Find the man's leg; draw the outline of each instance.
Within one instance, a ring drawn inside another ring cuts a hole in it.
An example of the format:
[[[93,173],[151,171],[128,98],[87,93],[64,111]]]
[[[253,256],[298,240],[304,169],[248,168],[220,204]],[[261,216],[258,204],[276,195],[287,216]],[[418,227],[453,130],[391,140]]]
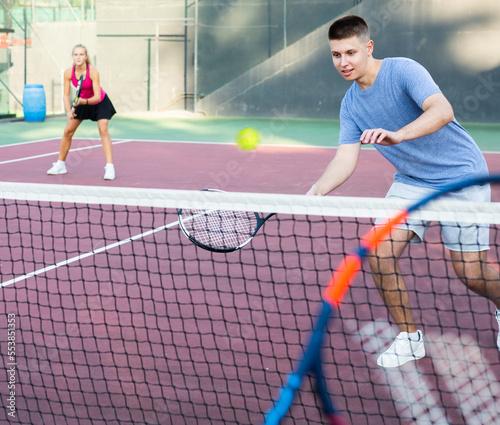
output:
[[[494,303],[497,309],[495,313],[495,317],[500,328],[500,274],[494,269],[488,266],[487,261],[487,251],[471,252],[450,251],[450,254],[455,272],[460,280],[473,292],[490,300]],[[497,337],[497,347],[500,352],[500,329]]]
[[[377,365],[385,367],[398,367],[409,361],[421,358],[425,355],[421,332],[417,329],[411,309],[407,287],[399,267],[398,261],[408,243],[414,235],[412,231],[396,229],[390,239],[381,243],[377,249],[369,257],[369,262],[375,284],[391,316],[400,329],[401,332],[389,349],[378,358]],[[414,334],[413,341],[409,334]]]
[[[374,253],[369,255],[369,263],[373,276],[374,281],[379,292],[392,317],[402,332],[416,332],[416,327],[411,309],[407,288],[403,277],[401,273],[398,261],[409,241],[413,237],[414,233],[410,231],[400,229],[396,229],[393,233],[391,239],[381,243]]]

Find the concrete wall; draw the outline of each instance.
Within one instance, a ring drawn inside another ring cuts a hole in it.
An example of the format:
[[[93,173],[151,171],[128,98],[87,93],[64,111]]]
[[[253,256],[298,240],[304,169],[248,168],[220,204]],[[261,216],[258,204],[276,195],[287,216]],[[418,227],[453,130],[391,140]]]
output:
[[[113,102],[119,112],[147,111],[163,111],[171,109],[193,109],[192,98],[185,99],[184,93],[193,93],[193,25],[188,25],[185,20],[186,6],[184,1],[144,0],[140,2],[128,0],[100,0],[96,2],[97,28],[98,65],[103,77],[103,86],[113,94]]]
[[[47,96],[47,109],[49,113],[62,111],[62,71],[71,65],[71,47],[78,43],[86,43],[93,62],[100,72],[102,86],[109,94],[118,112],[162,111],[176,109],[193,109],[194,95],[194,27],[195,3],[181,0],[95,0],[97,21],[33,23],[32,46],[28,50],[28,83],[44,84]],[[286,45],[293,43],[326,22],[329,16],[334,16],[352,5],[354,0],[302,0],[286,2],[269,0],[248,1],[244,0],[199,0],[197,87],[198,96],[203,96],[214,91],[278,52]],[[9,81],[18,96],[22,97],[24,73],[24,48],[12,49],[14,58]],[[19,110],[20,106],[11,98],[11,108]]]
[[[78,43],[84,43],[87,47],[91,56],[91,60],[95,60],[96,45],[95,26],[91,23],[82,26],[76,22],[33,23],[32,32],[32,46],[27,50],[26,84],[42,84],[45,90],[47,114],[63,112],[63,71],[72,64],[72,47]],[[11,49],[13,67],[9,69],[9,89],[22,101],[24,85],[24,46],[16,46]],[[11,96],[10,101],[10,111],[22,111],[22,107]]]
[[[63,71],[72,65],[71,51],[74,45],[81,43],[87,46],[91,61],[100,73],[101,85],[110,96],[119,113],[148,111],[159,111],[174,109],[193,109],[193,98],[185,98],[184,93],[193,93],[193,25],[185,25],[185,1],[144,0],[140,2],[129,0],[95,0],[97,21],[69,22],[33,22],[31,34],[32,44],[28,49],[27,62],[27,84],[43,84],[46,93],[48,114],[63,112]],[[24,47],[16,46],[11,49],[13,66],[9,70],[9,87],[18,98],[22,99],[24,84]],[[22,107],[10,96],[10,111],[22,111]]]
[[[223,0],[204,0],[198,2],[198,64],[200,72],[198,74],[198,95],[202,97],[210,93],[271,57],[284,48],[294,43],[327,22],[331,16],[336,16],[354,5],[353,0]]]
[[[496,0],[483,0],[475,5],[466,0],[366,0],[347,12],[363,16],[370,26],[375,44],[374,56],[378,58],[400,56],[410,57],[423,64],[430,72],[454,107],[456,116],[460,121],[477,122],[498,122],[500,117],[500,48],[500,2]],[[269,59],[199,101],[196,109],[210,115],[251,116],[277,116],[323,118],[337,118],[342,97],[349,86],[337,73],[332,64],[327,38],[328,23]]]
[[[180,0],[145,0],[140,3],[130,0],[96,0],[97,22],[71,23],[35,23],[32,38],[32,47],[28,49],[27,84],[45,84],[48,113],[62,112],[62,71],[71,65],[71,48],[80,41],[88,46],[91,58],[100,72],[102,85],[109,94],[119,112],[142,111],[149,110],[193,109],[193,99],[185,96],[194,92],[194,30],[192,20],[186,27],[183,17],[193,18],[193,9]],[[467,0],[365,0],[348,11],[365,17],[371,28],[375,46],[375,57],[404,56],[417,60],[427,68],[451,102],[460,121],[477,122],[497,122],[500,117],[500,50],[496,46],[500,44],[500,2],[496,0],[482,0],[475,6]],[[256,66],[249,65],[249,53],[256,47],[250,38],[250,29],[226,30],[225,40],[208,43],[208,36],[200,29],[202,51],[199,56],[197,111],[216,116],[260,116],[328,118],[337,118],[341,100],[349,85],[333,69],[327,38],[327,28],[337,15],[325,18],[311,6],[311,16],[289,20],[288,35],[299,35],[306,20],[311,28],[313,22],[327,22],[281,51],[271,43],[272,56]],[[9,71],[9,87],[21,99],[24,83],[24,47],[16,46],[11,49],[13,66]],[[220,3],[224,5],[215,16],[208,14],[200,24],[205,29],[227,23],[227,13],[242,13],[243,3],[234,0]],[[210,70],[225,70],[214,74],[221,77],[221,86],[212,79],[204,83]],[[244,73],[238,77],[228,74],[228,63]],[[242,54],[236,57],[226,46],[231,42]],[[21,106],[10,96],[10,111],[19,110]],[[265,15],[267,9],[255,6],[252,13]],[[319,2],[318,11],[330,10],[324,2]],[[345,6],[347,1],[335,0],[336,9]],[[210,85],[217,89],[205,91]],[[148,62],[148,46],[151,50]]]

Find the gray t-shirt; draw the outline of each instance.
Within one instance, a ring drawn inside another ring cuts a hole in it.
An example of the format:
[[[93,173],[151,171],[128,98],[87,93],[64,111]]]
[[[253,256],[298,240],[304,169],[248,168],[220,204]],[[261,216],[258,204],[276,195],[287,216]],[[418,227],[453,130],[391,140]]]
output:
[[[359,143],[361,134],[367,129],[381,128],[391,131],[396,131],[418,118],[423,112],[421,105],[431,95],[441,91],[425,68],[413,60],[405,58],[388,58],[383,60],[382,64],[374,84],[365,90],[361,90],[357,83],[353,83],[342,101],[340,116],[340,133],[339,144]],[[468,132],[455,120],[438,131],[430,135],[391,146],[374,145],[376,149],[396,168],[395,180],[403,183],[436,189],[464,179],[488,174],[486,162],[480,150]]]

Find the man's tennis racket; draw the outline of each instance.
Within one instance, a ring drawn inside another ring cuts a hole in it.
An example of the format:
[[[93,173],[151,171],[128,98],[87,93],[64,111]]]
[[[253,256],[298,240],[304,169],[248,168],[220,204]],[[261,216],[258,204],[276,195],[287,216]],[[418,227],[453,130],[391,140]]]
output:
[[[296,371],[289,374],[287,382],[281,391],[274,407],[267,412],[264,425],[278,425],[289,410],[293,401],[295,394],[299,389],[304,378],[310,371],[315,375],[316,387],[316,392],[320,396],[326,416],[332,425],[339,425],[346,424],[345,419],[337,414],[326,387],[326,382],[322,372],[321,357],[321,348],[330,317],[333,316],[334,307],[339,307],[349,287],[361,268],[363,259],[369,252],[374,250],[381,242],[389,237],[393,230],[405,222],[410,213],[417,210],[433,200],[445,194],[463,189],[470,186],[486,184],[492,182],[500,182],[500,175],[472,179],[451,185],[424,198],[404,210],[398,211],[394,216],[382,224],[373,228],[361,239],[359,248],[356,252],[346,257],[334,273],[324,293],[321,312],[317,319],[308,344],[302,359],[298,364]]]
[[[180,227],[187,238],[196,245],[204,249],[215,252],[230,252],[238,250],[248,244],[267,220],[276,213],[272,213],[266,216],[262,216],[255,212],[243,211],[217,210],[179,209],[178,214]],[[220,192],[219,190],[207,189],[208,192]]]
[[[82,74],[78,82],[76,89],[74,100],[72,106],[71,112],[74,114],[75,110],[75,106],[78,101],[79,101],[80,97],[80,95],[84,79],[84,74]]]

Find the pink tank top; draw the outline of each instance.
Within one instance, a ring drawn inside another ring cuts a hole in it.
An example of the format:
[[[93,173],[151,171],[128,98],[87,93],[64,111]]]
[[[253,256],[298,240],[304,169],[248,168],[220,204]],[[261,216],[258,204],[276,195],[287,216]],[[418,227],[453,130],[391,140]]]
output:
[[[84,99],[88,99],[94,96],[93,85],[92,81],[89,75],[89,66],[87,63],[87,71],[82,85],[82,89],[80,95],[80,97]],[[78,81],[75,75],[75,66],[73,66],[72,75],[72,84],[77,88]],[[100,103],[104,99],[105,95],[106,95],[104,91],[101,86],[101,96]]]

